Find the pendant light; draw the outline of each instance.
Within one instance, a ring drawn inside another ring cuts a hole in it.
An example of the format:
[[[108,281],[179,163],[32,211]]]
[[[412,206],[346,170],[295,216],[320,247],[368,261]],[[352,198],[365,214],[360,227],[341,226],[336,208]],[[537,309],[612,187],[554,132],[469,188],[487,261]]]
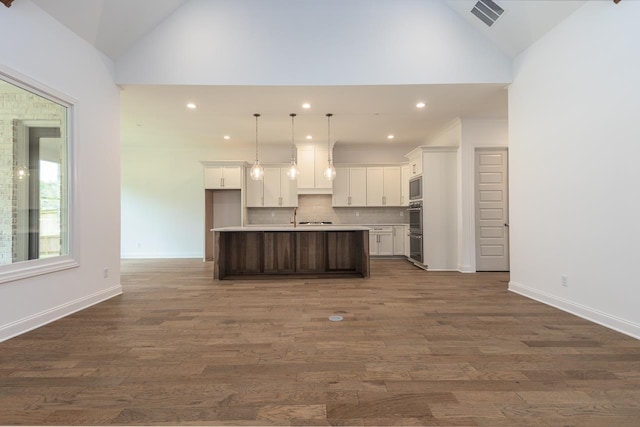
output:
[[[254,115],[256,123],[256,155],[255,162],[250,170],[250,175],[251,179],[255,181],[263,179],[264,173],[264,169],[260,164],[258,158],[258,119],[261,115],[256,113]]]
[[[295,180],[299,174],[299,170],[296,163],[296,150],[294,136],[294,119],[296,115],[295,113],[290,113],[292,126],[291,127],[292,131],[291,135],[291,146],[292,144],[291,151],[291,163],[287,171],[287,175],[291,181]]]
[[[324,177],[328,180],[334,180],[336,176],[336,170],[333,164],[332,159],[331,150],[330,127],[330,120],[332,116],[332,113],[327,113],[328,129],[328,164],[326,168],[323,173]]]
[[[22,181],[26,180],[29,176],[30,175],[29,170],[29,168],[25,165],[21,165],[17,167],[16,166],[15,174],[16,178],[18,181]]]

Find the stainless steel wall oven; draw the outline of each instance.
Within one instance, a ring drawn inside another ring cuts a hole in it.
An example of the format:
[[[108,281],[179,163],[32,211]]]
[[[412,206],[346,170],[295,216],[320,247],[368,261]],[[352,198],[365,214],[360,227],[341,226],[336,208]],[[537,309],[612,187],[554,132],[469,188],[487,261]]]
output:
[[[423,244],[422,240],[423,236],[423,208],[422,201],[409,202],[408,212],[409,216],[409,243],[410,247],[409,254],[410,258],[418,262],[423,263]]]

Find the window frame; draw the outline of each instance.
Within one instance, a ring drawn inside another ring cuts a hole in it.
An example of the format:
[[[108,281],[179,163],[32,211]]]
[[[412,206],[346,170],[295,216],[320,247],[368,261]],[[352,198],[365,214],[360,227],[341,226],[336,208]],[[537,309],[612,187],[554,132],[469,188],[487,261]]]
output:
[[[78,189],[77,183],[76,152],[76,144],[75,109],[77,100],[50,87],[5,66],[0,63],[0,78],[6,82],[58,104],[66,108],[66,131],[67,139],[66,143],[67,153],[66,165],[67,199],[65,204],[67,212],[67,229],[68,249],[67,254],[53,257],[18,262],[4,265],[0,265],[0,284],[79,267],[80,243],[79,208],[77,197]]]

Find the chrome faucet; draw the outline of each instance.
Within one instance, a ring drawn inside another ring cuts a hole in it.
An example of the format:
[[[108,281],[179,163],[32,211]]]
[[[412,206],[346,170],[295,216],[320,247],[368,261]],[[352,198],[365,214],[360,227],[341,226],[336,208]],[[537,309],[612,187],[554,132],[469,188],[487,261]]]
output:
[[[293,212],[293,219],[291,223],[292,223],[294,228],[297,226],[296,216],[297,214],[297,207],[294,207]]]

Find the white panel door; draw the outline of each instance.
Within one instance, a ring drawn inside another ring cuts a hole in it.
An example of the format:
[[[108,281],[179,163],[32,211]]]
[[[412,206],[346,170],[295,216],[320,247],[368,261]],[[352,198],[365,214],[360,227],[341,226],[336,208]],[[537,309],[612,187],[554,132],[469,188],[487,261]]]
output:
[[[508,184],[508,157],[506,149],[499,149],[491,150],[477,149],[475,155],[475,189],[476,243],[476,271],[509,271]]]

